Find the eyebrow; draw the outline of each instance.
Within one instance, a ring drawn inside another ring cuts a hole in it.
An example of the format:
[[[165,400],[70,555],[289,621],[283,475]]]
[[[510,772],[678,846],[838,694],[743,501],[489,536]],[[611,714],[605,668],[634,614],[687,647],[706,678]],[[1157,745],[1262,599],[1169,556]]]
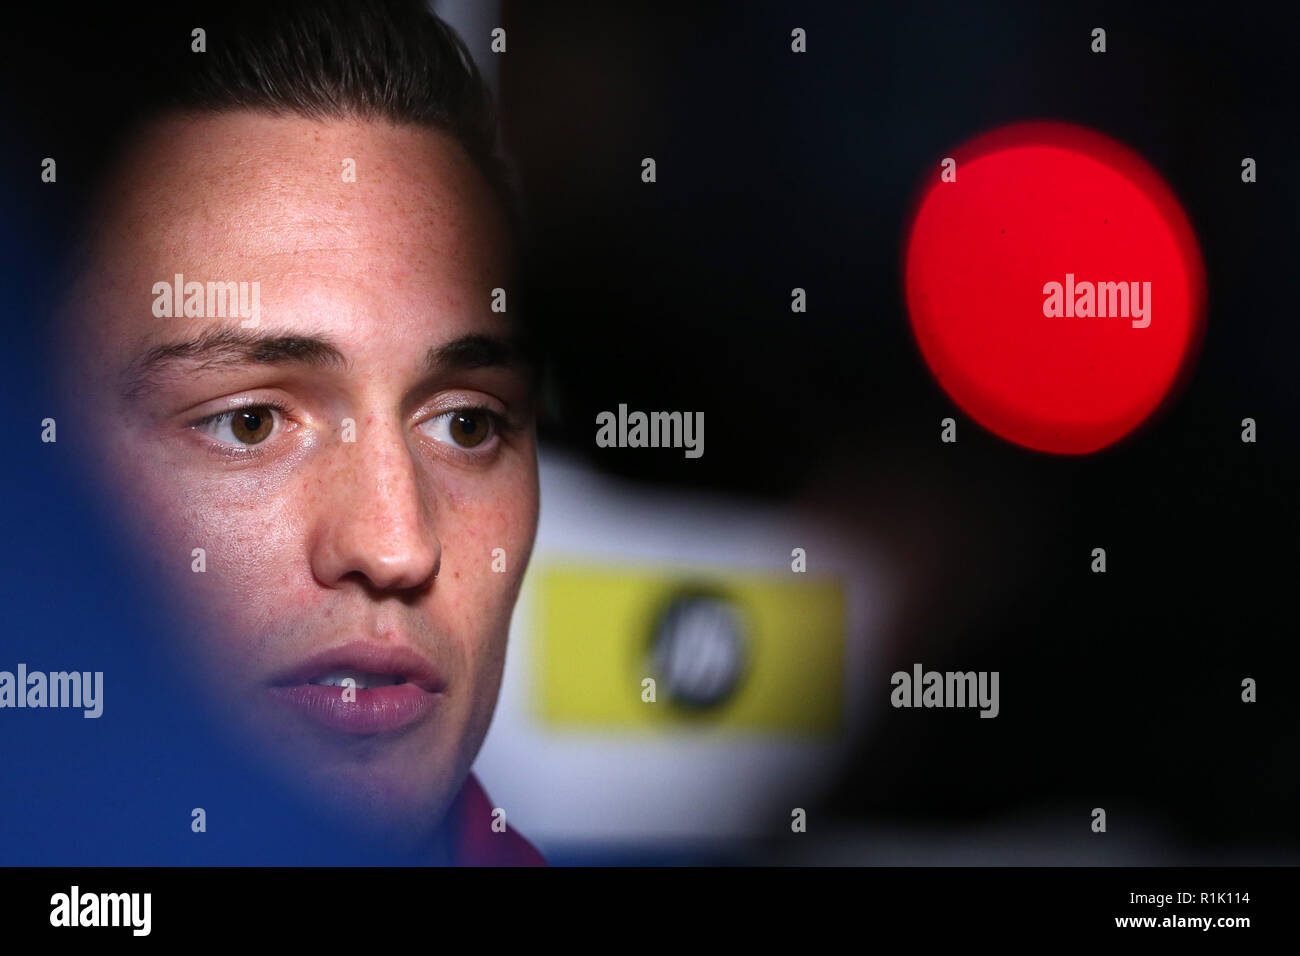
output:
[[[350,364],[343,352],[328,336],[316,334],[303,335],[227,328],[209,330],[194,339],[154,346],[129,363],[123,377],[123,394],[127,399],[135,400],[161,387],[161,376],[182,364],[191,364],[196,371],[252,365],[275,365],[298,364],[314,367],[347,368]],[[423,361],[425,375],[448,371],[529,364],[522,348],[515,342],[482,334],[469,334],[428,350]]]
[[[477,333],[463,336],[437,347],[430,348],[425,356],[424,369],[427,374],[448,370],[469,370],[486,367],[502,367],[528,364],[519,342]]]
[[[260,332],[243,329],[224,328],[208,330],[193,339],[154,346],[138,356],[128,365],[123,377],[123,395],[129,399],[136,399],[159,388],[163,374],[181,364],[192,364],[196,371],[250,365],[279,365],[295,363],[319,367],[335,366],[346,367],[347,362],[341,350],[325,336],[282,334],[265,331]]]

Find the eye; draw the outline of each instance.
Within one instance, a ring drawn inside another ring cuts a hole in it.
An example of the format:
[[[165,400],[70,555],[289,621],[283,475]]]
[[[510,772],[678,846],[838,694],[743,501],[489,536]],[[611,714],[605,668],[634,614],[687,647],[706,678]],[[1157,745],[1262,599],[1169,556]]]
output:
[[[445,444],[450,444],[463,449],[472,449],[483,445],[496,432],[496,416],[487,409],[474,408],[457,410],[441,414],[422,423],[419,427],[428,437]]]
[[[250,446],[262,443],[272,433],[279,410],[269,404],[232,409],[206,418],[194,425],[197,429],[224,443],[239,446]]]

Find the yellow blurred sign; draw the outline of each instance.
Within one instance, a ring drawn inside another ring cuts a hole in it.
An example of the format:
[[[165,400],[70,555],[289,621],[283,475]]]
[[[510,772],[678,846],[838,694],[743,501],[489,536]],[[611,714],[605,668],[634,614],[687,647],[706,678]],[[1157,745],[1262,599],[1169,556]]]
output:
[[[845,602],[843,588],[836,579],[810,575],[645,566],[618,566],[554,562],[535,568],[539,652],[537,677],[541,718],[548,723],[593,729],[707,729],[832,734],[841,728],[843,705]],[[654,678],[656,702],[643,702],[643,680]]]

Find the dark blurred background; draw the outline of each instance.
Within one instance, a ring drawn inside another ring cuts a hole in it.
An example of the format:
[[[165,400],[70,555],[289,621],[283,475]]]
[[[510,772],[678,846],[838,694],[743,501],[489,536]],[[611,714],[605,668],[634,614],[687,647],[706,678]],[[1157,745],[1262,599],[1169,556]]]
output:
[[[1000,670],[1003,702],[998,720],[954,720],[951,711],[892,710],[887,680],[863,692],[871,718],[816,807],[827,825],[802,843],[770,836],[672,857],[688,861],[975,862],[1274,862],[1300,859],[1300,716],[1290,681],[1300,672],[1294,618],[1300,418],[1293,269],[1297,232],[1295,8],[1136,4],[548,3],[505,1],[487,24],[507,28],[509,48],[490,65],[527,205],[526,267],[519,299],[544,346],[551,379],[545,445],[624,486],[683,496],[713,495],[831,522],[848,542],[871,547],[898,574],[897,613],[873,649],[881,672],[926,667]],[[1208,327],[1198,367],[1170,411],[1115,447],[1083,458],[1043,455],[1004,442],[964,417],[931,378],[912,340],[901,299],[899,257],[910,199],[951,147],[993,126],[1030,117],[1074,121],[1116,138],[1147,158],[1181,199],[1204,250],[1209,288]],[[77,184],[94,169],[120,100],[150,76],[138,59],[170,16],[109,3],[93,15],[57,4],[13,14],[4,53],[5,388],[18,425],[7,468],[5,664],[52,636],[125,614],[53,541],[112,550],[70,504],[79,493],[35,436],[45,400],[40,314],[81,201]],[[594,446],[595,414],[619,406],[704,411],[708,454],[697,460]],[[35,802],[34,746],[11,714],[2,716],[6,774],[7,828]],[[1143,825],[1131,855],[1089,856],[1088,811],[1106,806],[1114,839],[1126,819]],[[657,860],[655,845],[644,837],[623,849],[552,851],[561,862]],[[58,191],[39,183],[39,160],[60,155]],[[7,861],[41,861],[40,847],[6,841]],[[960,442],[940,444],[939,420],[957,418]],[[1106,547],[1108,574],[1089,573],[1089,552]],[[1242,678],[1258,680],[1259,703],[1240,702]],[[790,312],[790,289],[807,289],[808,312]],[[1258,183],[1241,183],[1240,160],[1257,159]],[[1107,53],[1088,51],[1094,26],[1107,29]],[[1257,419],[1258,443],[1240,442],[1242,418]],[[640,181],[641,158],[656,158],[657,184]],[[807,54],[790,52],[792,28],[807,30]],[[114,776],[93,765],[83,779]]]

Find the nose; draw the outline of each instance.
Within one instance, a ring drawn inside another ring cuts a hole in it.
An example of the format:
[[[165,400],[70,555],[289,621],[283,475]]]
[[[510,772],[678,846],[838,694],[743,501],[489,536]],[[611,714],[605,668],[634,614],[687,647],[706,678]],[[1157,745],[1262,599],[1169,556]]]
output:
[[[314,576],[324,585],[337,588],[350,579],[362,578],[371,590],[386,592],[413,592],[425,589],[440,571],[441,545],[434,519],[433,493],[422,484],[420,470],[399,426],[384,428],[373,425],[358,430],[357,441],[337,445],[326,461],[321,462],[323,494],[308,506],[315,509],[310,559]]]

